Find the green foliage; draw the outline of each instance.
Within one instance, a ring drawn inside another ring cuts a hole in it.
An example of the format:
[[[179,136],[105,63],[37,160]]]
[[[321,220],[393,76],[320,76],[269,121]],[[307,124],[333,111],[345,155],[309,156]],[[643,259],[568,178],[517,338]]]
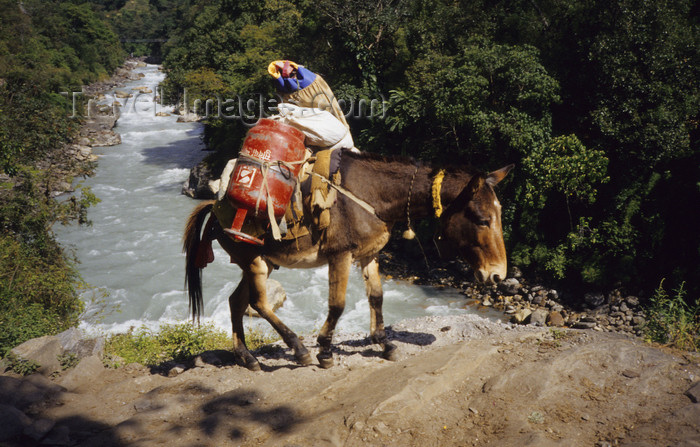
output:
[[[183,361],[209,350],[224,350],[230,348],[230,337],[222,331],[216,329],[211,325],[196,326],[188,323],[183,324],[163,325],[157,332],[143,327],[135,330],[131,329],[127,333],[114,335],[109,338],[106,344],[105,353],[112,358],[121,358],[126,364],[135,362],[150,366],[154,366],[171,360]],[[257,332],[251,332],[248,337],[248,346],[253,349],[270,342],[273,340]]]
[[[59,332],[77,324],[83,305],[75,290],[82,283],[73,262],[63,251],[50,232],[56,222],[88,224],[86,209],[99,200],[86,188],[78,187],[80,193],[67,200],[58,201],[52,198],[57,176],[51,165],[66,162],[63,147],[75,135],[80,122],[70,117],[69,97],[61,94],[75,89],[82,84],[107,77],[124,59],[118,39],[109,26],[94,13],[89,4],[69,1],[43,0],[0,0],[0,167],[4,179],[0,191],[0,354],[28,339]]]
[[[31,360],[24,359],[12,353],[10,353],[4,357],[3,361],[4,367],[19,375],[24,376],[32,374],[38,370],[41,365]]]
[[[79,359],[77,355],[73,353],[68,353],[57,356],[62,370],[66,370],[75,367],[79,363]]]
[[[529,206],[539,208],[543,207],[550,192],[559,192],[568,200],[576,200],[590,204],[595,203],[598,187],[602,184],[608,182],[607,170],[608,160],[603,151],[587,149],[575,135],[552,138],[546,145],[532,147],[530,152],[523,160],[523,166],[531,180],[526,186],[525,198]]]
[[[539,62],[537,49],[529,46],[500,45],[481,37],[468,40],[456,55],[430,53],[419,59],[407,70],[408,89],[392,91],[387,119],[388,130],[393,133],[389,139],[402,143],[400,152],[415,154],[415,147],[422,143],[421,157],[442,160],[457,159],[468,161],[483,162],[496,152],[504,158],[518,158],[534,147],[545,143],[551,132],[551,106],[558,101],[558,85]]]
[[[187,323],[176,325],[163,325],[158,332],[154,332],[144,327],[121,334],[111,336],[107,341],[105,350],[106,354],[120,357],[127,363],[140,363],[146,365],[156,365],[171,360],[181,361],[208,350],[219,349],[225,349],[230,343],[228,336],[224,333],[215,329],[209,325],[198,327]]]
[[[688,303],[686,296],[686,291],[682,283],[670,297],[664,286],[662,280],[655,292],[647,310],[647,322],[644,332],[647,340],[675,347],[679,349],[697,351],[700,347],[700,300],[696,299],[694,304]]]
[[[4,355],[10,349],[27,340],[49,334],[55,334],[76,325],[83,306],[75,291],[74,286],[79,279],[75,267],[67,262],[55,242],[38,240],[34,241],[18,241],[13,237],[3,233],[0,239],[0,355]],[[53,250],[47,246],[43,244],[53,244]],[[47,256],[51,250],[54,255]]]

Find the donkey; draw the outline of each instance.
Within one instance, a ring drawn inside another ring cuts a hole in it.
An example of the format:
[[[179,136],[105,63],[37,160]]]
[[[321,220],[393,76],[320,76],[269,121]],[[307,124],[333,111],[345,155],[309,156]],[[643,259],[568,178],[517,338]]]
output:
[[[186,256],[186,281],[193,318],[198,317],[203,306],[201,283],[202,265],[197,260],[206,241],[216,240],[243,272],[242,279],[229,298],[232,326],[233,350],[237,363],[251,370],[260,370],[260,364],[246,347],[243,317],[248,304],[270,323],[294,353],[296,360],[302,365],[309,365],[312,361],[309,353],[296,334],[277,317],[268,305],[266,293],[266,280],[275,267],[312,268],[327,264],[329,280],[328,315],[317,338],[320,349],[317,358],[321,367],[328,368],[333,365],[331,346],[334,329],[344,309],[347,283],[352,263],[357,261],[360,265],[370,305],[370,335],[372,342],[381,345],[384,359],[395,360],[397,356],[396,346],[387,339],[382,314],[383,293],[376,256],[388,241],[394,224],[401,221],[438,216],[441,228],[437,243],[442,251],[463,258],[473,269],[477,281],[488,284],[496,283],[506,277],[507,263],[501,225],[501,206],[493,188],[509,173],[513,164],[485,175],[468,168],[451,168],[443,170],[407,159],[387,158],[372,154],[343,151],[339,169],[341,179],[336,202],[330,209],[330,224],[321,235],[312,233],[289,241],[277,241],[268,237],[262,247],[236,241],[223,230],[213,213],[205,226],[205,220],[215,202],[204,202],[195,208],[187,222],[183,243]]]

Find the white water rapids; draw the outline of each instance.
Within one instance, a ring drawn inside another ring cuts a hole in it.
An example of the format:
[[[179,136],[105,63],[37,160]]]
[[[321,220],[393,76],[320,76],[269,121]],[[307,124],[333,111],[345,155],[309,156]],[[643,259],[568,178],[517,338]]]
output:
[[[203,127],[197,123],[176,123],[176,116],[157,117],[154,112],[171,112],[154,103],[154,94],[143,94],[126,100],[115,130],[121,134],[122,145],[93,149],[99,160],[96,174],[84,181],[102,201],[89,209],[90,227],[56,225],[54,229],[60,242],[75,251],[80,262],[79,271],[91,288],[81,295],[86,302],[106,291],[106,308],[82,323],[82,327],[91,332],[114,333],[145,325],[155,327],[163,323],[183,322],[189,320],[187,296],[184,287],[184,256],[181,251],[181,240],[185,220],[197,202],[179,193],[190,169],[205,156],[200,136]],[[309,334],[321,327],[327,312],[327,268],[293,270],[281,268],[271,275],[283,285],[287,293],[287,302],[276,312],[291,329],[300,334]],[[462,293],[414,285],[399,281],[384,280],[384,317],[388,325],[407,318],[430,315],[443,315],[471,312]],[[216,261],[204,270],[203,277],[205,306],[203,320],[225,330],[230,331],[228,297],[240,280],[240,269],[230,263],[227,254],[214,243]],[[346,310],[339,322],[338,331],[368,332],[369,309],[359,268],[353,267],[347,294]],[[155,92],[163,76],[155,65],[135,70],[146,74],[142,80],[129,82],[124,90],[145,85]],[[271,329],[266,322],[246,317],[246,325],[258,325],[266,331]]]

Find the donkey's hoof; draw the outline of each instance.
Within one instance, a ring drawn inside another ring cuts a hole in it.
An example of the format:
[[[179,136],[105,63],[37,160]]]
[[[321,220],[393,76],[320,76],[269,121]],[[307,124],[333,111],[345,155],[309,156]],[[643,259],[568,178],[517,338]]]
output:
[[[307,366],[311,364],[312,360],[311,355],[307,352],[304,353],[299,355],[295,355],[296,360],[299,364],[303,366]]]
[[[397,361],[398,359],[398,350],[396,346],[392,344],[393,345],[386,345],[386,346],[382,354],[382,357],[387,360],[392,361]]]
[[[249,353],[241,354],[236,356],[236,363],[240,366],[244,367],[251,371],[260,371],[261,369],[260,363],[258,362],[256,358]]]
[[[333,354],[318,354],[317,357],[318,360],[321,368],[326,369],[330,368],[334,365],[334,361],[332,355]]]

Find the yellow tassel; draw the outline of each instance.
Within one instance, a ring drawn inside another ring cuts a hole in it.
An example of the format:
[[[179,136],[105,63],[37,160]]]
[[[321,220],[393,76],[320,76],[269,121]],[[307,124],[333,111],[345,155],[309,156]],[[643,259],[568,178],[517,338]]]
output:
[[[415,234],[413,230],[410,228],[409,228],[403,232],[403,238],[407,240],[411,240],[415,238]]]
[[[441,186],[445,173],[444,169],[441,169],[437,174],[434,179],[432,186],[432,190],[433,206],[435,210],[435,216],[439,218],[443,212],[443,208],[441,202],[440,196],[441,190]]]

